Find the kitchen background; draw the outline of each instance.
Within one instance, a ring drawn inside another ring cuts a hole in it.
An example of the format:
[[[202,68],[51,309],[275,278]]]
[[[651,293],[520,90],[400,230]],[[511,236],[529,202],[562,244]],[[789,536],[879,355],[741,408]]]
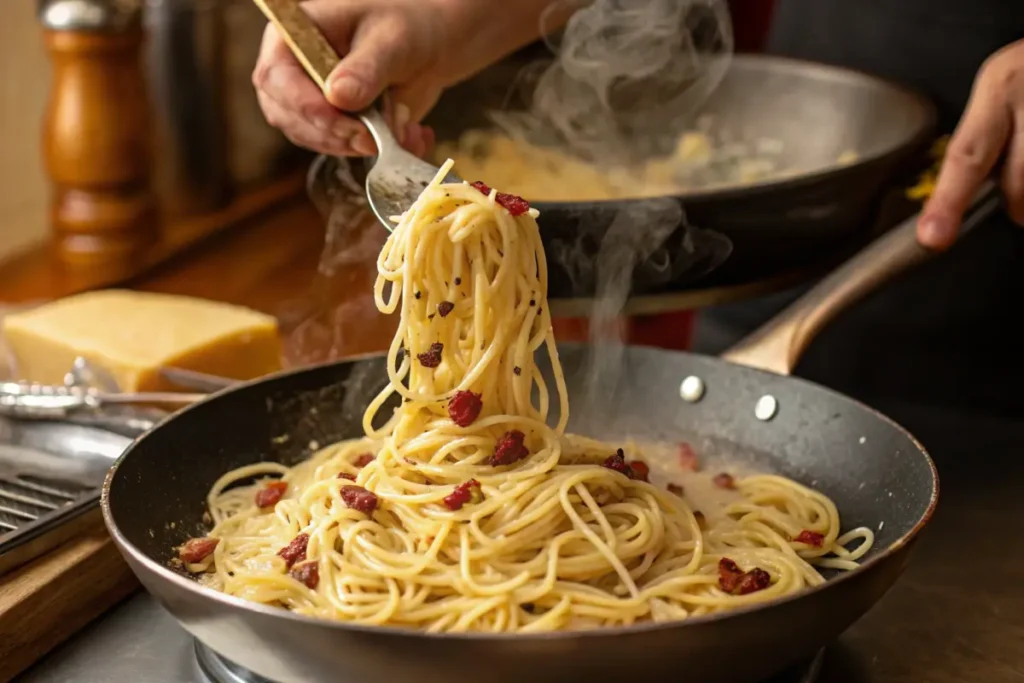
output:
[[[44,179],[40,149],[40,123],[48,93],[50,69],[36,15],[35,2],[16,1],[4,4],[4,40],[0,42],[0,145],[3,151],[0,155],[0,260],[44,238],[47,230],[46,210],[48,191]]]

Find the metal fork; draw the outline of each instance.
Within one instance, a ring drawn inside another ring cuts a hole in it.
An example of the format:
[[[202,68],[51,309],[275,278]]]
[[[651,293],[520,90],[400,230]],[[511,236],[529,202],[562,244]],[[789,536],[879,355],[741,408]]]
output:
[[[376,143],[378,156],[366,179],[366,190],[371,210],[390,232],[393,227],[392,217],[399,216],[413,204],[423,190],[438,173],[439,168],[417,157],[403,149],[392,134],[382,113],[375,104],[366,109],[352,114],[360,119],[367,128]],[[253,0],[275,26],[298,60],[321,89],[325,89],[328,76],[340,61],[337,53],[295,0]],[[460,177],[448,172],[443,182],[461,182]]]

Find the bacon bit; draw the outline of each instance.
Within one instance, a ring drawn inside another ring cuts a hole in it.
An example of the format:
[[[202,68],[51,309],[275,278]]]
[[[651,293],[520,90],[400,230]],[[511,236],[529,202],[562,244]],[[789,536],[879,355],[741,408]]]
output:
[[[726,473],[720,473],[713,478],[714,485],[723,489],[735,489],[736,487],[734,478],[730,475]]]
[[[809,530],[802,530],[798,536],[794,540],[799,543],[803,543],[813,547],[821,548],[825,538],[823,534]]]
[[[720,561],[718,566],[719,576],[719,586],[726,592],[732,594],[737,588],[744,573],[734,561],[728,558],[723,557]]]
[[[481,394],[475,393],[468,391],[457,391],[448,404],[448,413],[453,422],[462,427],[467,427],[475,421],[479,415],[482,409],[482,405]]]
[[[524,444],[525,435],[520,430],[513,430],[506,433],[498,439],[494,453],[489,460],[489,464],[493,466],[499,466],[508,465],[523,459],[529,455],[529,451]]]
[[[530,208],[530,204],[526,200],[519,196],[507,193],[498,192],[495,199],[496,203],[505,208],[513,216],[519,216],[528,212]]]
[[[767,571],[759,568],[755,568],[747,572],[743,572],[735,562],[728,558],[722,558],[719,563],[719,585],[726,593],[744,595],[765,589],[771,584],[771,578]]]
[[[291,577],[303,584],[310,589],[316,589],[319,582],[318,562],[314,561],[304,562],[293,567],[288,572]]]
[[[288,484],[282,481],[269,482],[263,489],[256,493],[255,502],[259,508],[271,507],[277,504],[283,496],[287,490]]]
[[[374,461],[375,457],[372,453],[365,453],[358,456],[354,463],[356,467],[361,468],[365,467],[369,464]]]
[[[456,486],[452,493],[445,497],[443,501],[446,507],[450,510],[455,511],[460,509],[467,503],[479,503],[483,498],[479,482],[474,479],[469,480]]]
[[[190,564],[198,563],[202,561],[212,554],[219,543],[220,539],[214,538],[204,537],[190,539],[179,548],[179,558],[184,562]]]
[[[434,342],[426,352],[418,354],[417,358],[423,367],[430,368],[435,368],[439,366],[441,361],[441,356],[443,349],[443,344],[439,342]]]
[[[337,475],[337,478],[351,481],[355,481],[356,477],[348,473],[342,472]]]
[[[649,483],[649,467],[644,461],[635,460],[629,464],[631,471],[631,478]]]
[[[443,301],[438,304],[437,309],[438,314],[443,318],[444,318],[451,313],[455,306],[454,302],[447,301]]]
[[[616,453],[608,457],[602,464],[603,467],[610,469],[626,476],[632,479],[633,471],[625,460],[623,449],[619,448]]]
[[[697,455],[689,443],[684,442],[679,444],[679,462],[681,467],[685,470],[694,471],[698,471],[699,467],[699,460]]]
[[[738,591],[741,596],[762,590],[770,586],[771,582],[771,578],[768,572],[759,568],[755,568],[744,574],[739,583]]]
[[[667,486],[667,490],[671,493],[679,497],[683,497],[684,493],[684,489],[681,485],[673,483],[669,483]]]
[[[370,516],[377,507],[379,502],[377,496],[373,493],[360,486],[347,485],[342,487],[340,491],[340,495],[347,506],[358,511]]]
[[[530,208],[529,203],[521,197],[507,193],[501,192],[497,192],[495,198],[495,202],[507,210],[513,216],[518,216],[526,213]],[[481,181],[475,181],[470,185],[485,195],[490,195],[491,188]]]
[[[306,558],[307,549],[309,538],[308,534],[300,533],[287,545],[277,552],[278,555],[284,559],[288,568],[290,568],[298,562],[303,562]]]
[[[522,374],[522,370],[519,366],[515,366],[513,369],[513,373],[517,376],[519,376]]]

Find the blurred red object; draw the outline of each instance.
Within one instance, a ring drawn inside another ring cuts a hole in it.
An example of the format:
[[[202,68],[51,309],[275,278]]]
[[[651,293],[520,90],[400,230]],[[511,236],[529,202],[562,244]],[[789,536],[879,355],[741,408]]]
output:
[[[626,344],[657,347],[672,350],[687,350],[691,347],[695,314],[691,311],[682,311],[646,316],[639,316],[621,319],[617,321],[620,333]],[[589,337],[589,318],[553,318],[552,325],[556,340],[564,342],[586,342]]]
[[[732,19],[736,52],[761,52],[764,48],[770,27],[776,0],[728,0]]]

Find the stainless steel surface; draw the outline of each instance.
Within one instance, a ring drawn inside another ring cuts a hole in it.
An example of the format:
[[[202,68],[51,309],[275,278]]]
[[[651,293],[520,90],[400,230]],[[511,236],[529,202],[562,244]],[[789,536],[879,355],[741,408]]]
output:
[[[131,442],[130,438],[99,429],[69,424],[11,420],[0,417],[0,575],[50,549],[65,536],[60,528],[97,507],[101,483],[109,467]]]
[[[235,381],[228,378],[195,371],[171,367],[160,368],[162,377],[180,387],[200,392],[214,392],[232,385]]]
[[[74,386],[54,386],[28,382],[0,382],[0,416],[15,417],[26,419],[61,419],[72,416],[79,411],[101,411],[107,407],[153,404],[176,406],[189,405],[205,398],[206,394],[167,392],[143,392],[111,393],[89,388]]]
[[[231,671],[232,678],[225,675],[223,663],[210,651],[200,647],[153,598],[145,594],[139,594],[126,601],[19,678],[18,683],[259,683],[265,680]],[[818,679],[825,653],[819,653],[811,662],[766,683],[811,683]],[[340,683],[360,683],[347,677],[342,669],[331,680]],[[222,674],[222,678],[213,681],[203,673],[203,667],[215,674]],[[394,683],[414,683],[413,679]]]
[[[789,374],[804,351],[820,330],[839,313],[892,278],[933,256],[933,252],[920,245],[916,240],[917,216],[913,216],[874,242],[832,273],[774,318],[722,355],[729,361],[781,374]],[[1002,199],[995,182],[985,181],[964,219],[961,233],[965,234],[990,217],[1000,206]]]
[[[377,146],[378,154],[366,178],[366,188],[370,208],[389,231],[393,225],[391,218],[398,216],[408,209],[427,185],[437,174],[439,169],[403,149],[393,135],[380,109],[376,104],[367,109],[354,113],[368,129]],[[311,77],[322,89],[326,88],[328,77],[340,60],[334,49],[297,3],[286,0],[253,0],[281,33],[283,38]],[[456,175],[450,173],[444,178],[444,182],[461,182]]]
[[[902,207],[885,201],[895,182],[925,159],[935,121],[935,109],[924,96],[897,85],[865,74],[825,65],[764,55],[736,55],[722,83],[699,113],[707,118],[710,137],[726,150],[740,143],[755,149],[761,140],[779,147],[778,166],[790,170],[757,181],[709,188],[684,184],[675,197],[685,210],[685,225],[719,232],[732,242],[730,258],[708,278],[719,284],[756,281],[821,265],[821,260],[869,238],[878,222],[889,228],[905,215]],[[551,291],[579,296],[591,296],[596,287],[587,266],[594,264],[604,237],[622,211],[643,209],[645,200],[532,202],[541,214],[541,232],[548,258]],[[466,130],[492,127],[487,111],[520,108],[526,104],[507,97],[509,89],[530,62],[522,58],[503,63],[446,92],[426,121],[436,129],[438,140],[453,142]],[[634,270],[633,291],[661,291],[678,279],[640,263]],[[900,217],[883,216],[880,207],[900,209]],[[852,151],[857,157],[848,163],[839,163],[841,154]],[[671,242],[667,254],[680,259]]]
[[[224,24],[225,0],[145,0],[143,19],[146,35],[144,60],[156,124],[155,185],[163,213],[170,216],[194,215],[219,208],[227,201],[230,181],[227,163],[227,135],[228,113],[224,96],[228,75],[225,70],[225,51],[229,45]]]
[[[45,29],[61,31],[118,31],[125,28],[138,18],[142,2],[138,0],[41,0],[37,6],[39,18]]]

